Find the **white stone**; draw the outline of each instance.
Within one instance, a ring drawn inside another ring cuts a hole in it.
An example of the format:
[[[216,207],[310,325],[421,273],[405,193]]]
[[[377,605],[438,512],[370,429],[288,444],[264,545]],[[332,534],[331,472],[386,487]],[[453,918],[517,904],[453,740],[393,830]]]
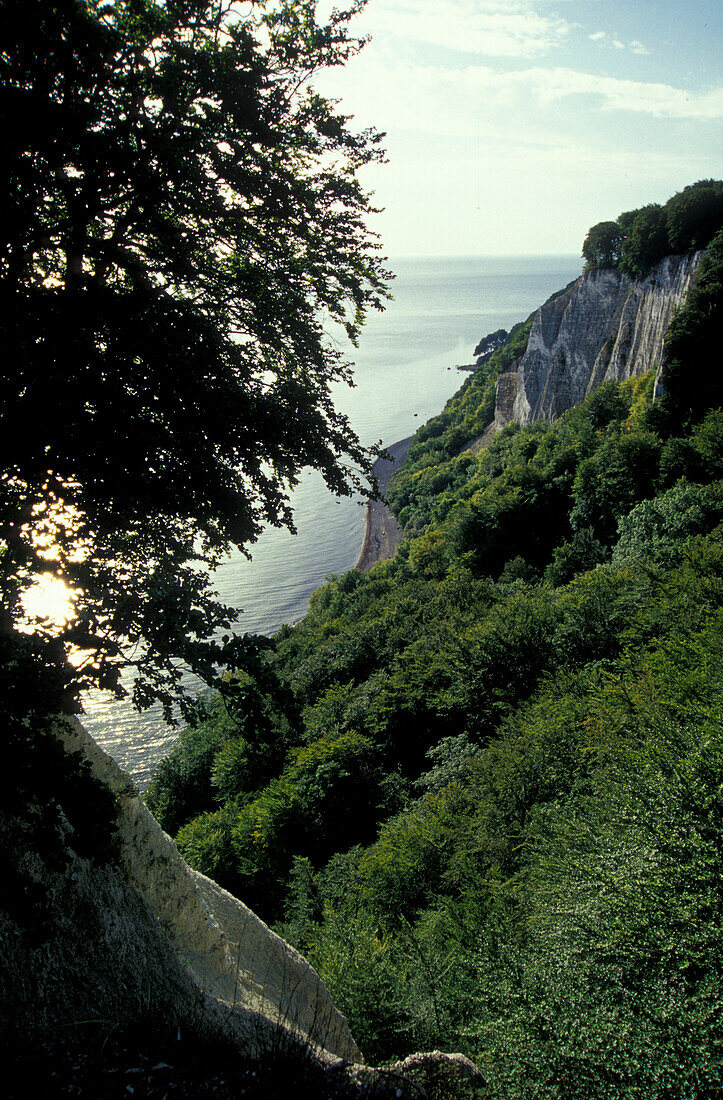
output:
[[[208,878],[191,869],[181,857],[172,839],[162,830],[117,764],[98,746],[76,718],[60,722],[56,731],[67,751],[89,762],[95,778],[114,793],[119,807],[118,823],[119,863],[129,885],[155,914],[161,929],[206,1005],[215,1003],[227,1017],[231,1031],[238,1030],[252,1040],[256,1020],[260,1049],[265,1046],[276,1028],[301,1037],[324,1054],[358,1063],[362,1059],[343,1016],[337,1011],[321,978],[299,953],[266,926],[248,907]],[[120,925],[118,935],[123,938],[124,930]]]
[[[534,318],[527,348],[512,370],[498,377],[495,422],[496,431],[515,420],[520,426],[539,420],[552,421],[608,380],[637,377],[654,368],[658,386],[663,362],[664,336],[674,314],[688,294],[703,253],[666,257],[643,281],[632,280],[613,269],[586,271],[569,289],[541,306]]]

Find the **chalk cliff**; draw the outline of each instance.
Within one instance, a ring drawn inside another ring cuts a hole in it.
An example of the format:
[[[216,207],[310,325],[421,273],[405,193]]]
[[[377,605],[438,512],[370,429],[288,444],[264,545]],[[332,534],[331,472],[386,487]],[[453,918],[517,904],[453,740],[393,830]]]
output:
[[[94,1019],[117,1025],[144,1015],[236,1041],[243,1051],[260,1055],[285,1041],[310,1043],[322,1062],[342,1058],[356,1063],[362,1059],[344,1018],[338,1013],[323,982],[308,963],[243,904],[183,861],[170,837],[165,834],[134,791],[129,779],[74,718],[60,722],[55,733],[80,769],[86,761],[96,781],[112,792],[117,806],[116,832],[108,841],[112,857],[98,862],[75,853],[72,830],[66,823],[64,859],[51,861],[31,845],[20,855],[24,881],[42,894],[42,928],[0,914],[0,1002],[7,1010],[3,1025],[20,1036]]]
[[[495,425],[496,431],[515,420],[520,426],[539,420],[552,421],[607,380],[633,377],[661,367],[664,335],[675,310],[682,304],[693,281],[703,253],[667,257],[643,280],[635,281],[613,269],[588,270],[570,288],[541,306],[535,317],[526,350],[511,370],[500,375],[497,382]]]

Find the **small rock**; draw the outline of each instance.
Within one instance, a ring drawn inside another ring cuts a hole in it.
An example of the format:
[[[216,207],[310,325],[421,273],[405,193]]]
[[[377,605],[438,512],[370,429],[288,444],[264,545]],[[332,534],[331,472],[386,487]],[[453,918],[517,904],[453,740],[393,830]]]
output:
[[[420,1079],[424,1082],[440,1081],[440,1079],[465,1078],[472,1080],[482,1080],[482,1075],[477,1066],[469,1059],[460,1053],[449,1053],[438,1051],[415,1053],[392,1066],[392,1071],[401,1074],[408,1074],[415,1079]]]

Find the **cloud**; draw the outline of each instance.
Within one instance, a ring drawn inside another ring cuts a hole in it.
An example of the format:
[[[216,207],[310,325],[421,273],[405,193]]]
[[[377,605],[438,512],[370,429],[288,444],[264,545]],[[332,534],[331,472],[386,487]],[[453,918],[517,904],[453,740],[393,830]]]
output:
[[[546,15],[538,12],[528,0],[447,0],[442,9],[436,0],[379,0],[369,7],[367,22],[372,34],[382,32],[396,36],[403,41],[411,40],[422,44],[492,57],[530,58],[544,55],[563,43],[570,33],[570,24],[555,14]]]
[[[629,50],[634,53],[640,55],[648,55],[652,52],[639,40],[631,40],[627,44],[618,38],[610,38],[606,31],[600,30],[588,35],[589,40],[600,43],[601,45],[610,46],[618,50]]]
[[[703,88],[694,74],[690,87],[677,86],[669,70],[659,69],[657,82],[628,78],[640,74],[634,55],[647,52],[644,42],[615,30],[598,30],[592,20],[583,25],[557,17],[578,10],[560,0],[525,2],[518,0],[444,0],[435,7],[430,0],[371,0],[361,17],[359,31],[374,35],[369,47],[344,67],[318,75],[320,90],[341,99],[343,112],[355,115],[355,126],[376,125],[388,132],[389,164],[365,168],[364,185],[375,191],[377,205],[388,208],[379,223],[387,249],[408,252],[532,251],[577,250],[589,224],[656,198],[659,202],[691,180],[713,174],[711,121],[723,118],[723,88]],[[575,46],[586,61],[572,59]],[[597,71],[608,64],[608,75]]]
[[[643,113],[661,118],[709,120],[723,118],[723,86],[705,92],[695,93],[663,83],[650,83],[604,76],[558,67],[547,69],[537,68],[506,75],[522,85],[533,89],[540,101],[546,103],[570,96],[591,95],[599,97],[601,109]]]
[[[591,96],[600,110],[634,112],[660,118],[707,121],[723,118],[723,85],[701,93],[659,82],[647,82],[609,76],[558,66],[534,66],[501,71],[488,65],[471,65],[457,69],[401,61],[390,54],[365,63],[363,54],[358,67],[350,66],[346,74],[346,89],[353,112],[374,118],[383,129],[398,124],[409,130],[456,133],[464,133],[470,117],[489,116],[498,109],[503,109],[507,127],[511,117],[524,117],[526,106],[532,101],[543,107],[567,98]]]

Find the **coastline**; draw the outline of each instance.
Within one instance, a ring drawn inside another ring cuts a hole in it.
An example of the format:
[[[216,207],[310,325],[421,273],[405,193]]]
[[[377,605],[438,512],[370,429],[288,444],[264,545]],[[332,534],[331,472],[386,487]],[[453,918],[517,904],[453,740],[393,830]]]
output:
[[[369,501],[366,506],[365,525],[365,533],[360,555],[355,567],[364,573],[377,563],[392,558],[403,536],[403,532],[396,518],[383,500]],[[383,498],[389,485],[392,475],[405,459],[413,437],[413,435],[386,448],[389,458],[379,458],[373,468]]]

